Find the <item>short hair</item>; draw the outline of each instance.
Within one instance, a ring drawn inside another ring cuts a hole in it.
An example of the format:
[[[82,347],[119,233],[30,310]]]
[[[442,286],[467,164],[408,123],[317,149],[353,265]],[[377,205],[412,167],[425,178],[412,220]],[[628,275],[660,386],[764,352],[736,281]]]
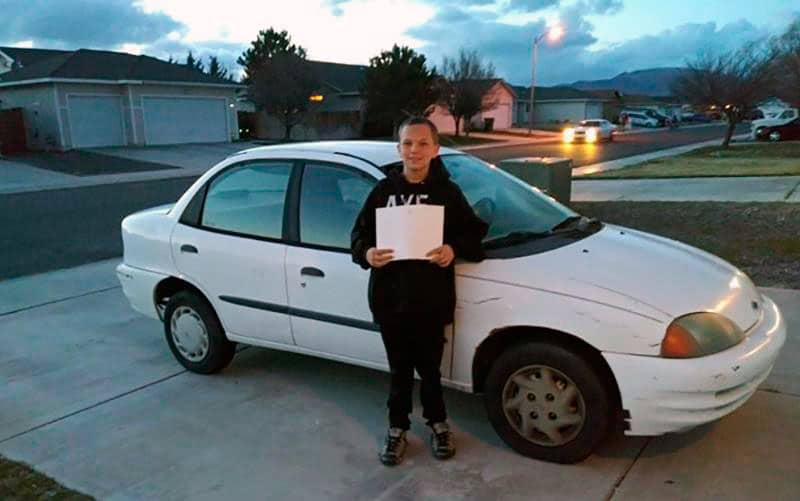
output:
[[[413,125],[427,125],[431,132],[431,134],[435,144],[439,144],[439,134],[438,130],[436,126],[432,121],[425,117],[419,116],[412,116],[403,121],[400,126],[398,130],[398,136],[404,128]]]

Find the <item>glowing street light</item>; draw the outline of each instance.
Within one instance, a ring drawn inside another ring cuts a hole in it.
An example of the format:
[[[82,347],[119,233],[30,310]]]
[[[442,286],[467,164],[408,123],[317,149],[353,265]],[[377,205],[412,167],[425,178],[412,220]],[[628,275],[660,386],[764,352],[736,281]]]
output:
[[[529,115],[529,134],[531,134],[533,129],[534,102],[535,84],[535,72],[538,50],[538,43],[546,36],[549,42],[554,43],[560,40],[564,34],[564,29],[561,25],[557,24],[550,27],[546,32],[534,37],[533,41],[532,62],[531,87],[530,92]]]

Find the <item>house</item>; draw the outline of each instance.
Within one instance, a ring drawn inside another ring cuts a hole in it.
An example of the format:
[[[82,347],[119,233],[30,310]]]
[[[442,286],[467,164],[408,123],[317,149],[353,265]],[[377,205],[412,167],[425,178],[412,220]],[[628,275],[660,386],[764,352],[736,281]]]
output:
[[[69,51],[0,47],[0,108],[22,108],[26,126],[28,148],[44,150],[68,150],[73,148],[130,145],[142,146],[202,142],[228,142],[238,138],[238,125],[235,107],[237,90],[244,86],[230,81],[213,77],[183,65],[169,63],[149,56],[85,49]]]
[[[669,117],[675,116],[680,119],[682,115],[684,104],[670,96],[655,96],[632,94],[626,94],[614,89],[597,89],[584,91],[604,101],[603,102],[603,118],[613,122],[617,122],[621,112],[625,109],[651,109]]]
[[[366,100],[361,90],[364,83],[367,66],[316,61],[307,61],[320,82],[320,86],[310,97],[310,108],[300,123],[294,126],[291,133],[292,140],[344,139],[361,137],[366,109]],[[284,128],[280,120],[261,111],[257,111],[255,121],[255,136],[262,138],[283,138],[285,133]]]
[[[575,122],[586,119],[603,117],[603,100],[587,92],[569,87],[536,87],[534,94],[534,123],[539,124]],[[517,127],[527,127],[529,123],[530,103],[530,87],[513,86],[516,96],[515,105],[514,122]]]
[[[472,119],[470,124],[472,130],[483,130],[489,126],[487,122],[491,123],[491,128],[495,130],[507,129],[512,127],[514,115],[514,103],[518,98],[513,88],[502,79],[469,80],[469,84],[474,86],[477,93],[482,96],[483,102],[487,109],[476,114]],[[455,121],[445,107],[436,104],[433,111],[428,117],[437,127],[441,133],[455,133]]]

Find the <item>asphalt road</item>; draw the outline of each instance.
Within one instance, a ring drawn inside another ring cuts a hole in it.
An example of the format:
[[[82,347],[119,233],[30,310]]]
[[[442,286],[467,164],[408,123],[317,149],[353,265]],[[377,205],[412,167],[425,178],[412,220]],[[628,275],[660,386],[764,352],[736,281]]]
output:
[[[177,200],[195,178],[183,178],[5,195],[0,196],[0,280],[70,267],[122,255],[120,223],[125,216],[135,211]],[[569,145],[553,144],[486,149],[475,151],[477,155],[492,162],[508,158],[527,156],[566,156],[574,158],[576,166],[619,158],[684,144],[722,137],[725,129],[721,126],[660,132],[620,137],[618,141],[599,145],[585,144]]]
[[[492,163],[496,163],[504,159],[531,156],[560,157],[572,158],[575,167],[607,161],[659,150],[718,138],[723,139],[726,128],[725,124],[705,127],[687,128],[638,134],[618,136],[613,143],[589,144],[573,144],[553,143],[475,150],[472,154]],[[749,124],[740,124],[737,128],[735,134],[740,134],[749,131]]]

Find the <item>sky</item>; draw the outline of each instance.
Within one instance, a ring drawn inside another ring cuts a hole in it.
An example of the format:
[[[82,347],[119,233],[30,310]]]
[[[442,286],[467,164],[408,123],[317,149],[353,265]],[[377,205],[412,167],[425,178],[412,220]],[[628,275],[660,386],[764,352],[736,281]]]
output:
[[[0,11],[6,14],[0,26],[0,46],[66,49],[86,48],[118,51],[183,60],[190,49],[205,61],[215,54],[227,68],[237,74],[242,70],[235,61],[262,29],[288,30],[293,42],[307,49],[308,59],[369,65],[369,59],[396,44],[409,46],[426,56],[430,66],[440,66],[444,56],[456,56],[460,49],[477,50],[483,60],[492,62],[498,75],[513,84],[530,85],[532,39],[557,24],[564,28],[564,36],[554,44],[545,38],[539,43],[536,70],[536,85],[552,85],[614,77],[619,73],[649,68],[682,66],[702,52],[732,51],[748,41],[780,34],[800,12],[798,0],[289,0],[226,0],[222,2],[198,2],[194,0],[0,0]]]

